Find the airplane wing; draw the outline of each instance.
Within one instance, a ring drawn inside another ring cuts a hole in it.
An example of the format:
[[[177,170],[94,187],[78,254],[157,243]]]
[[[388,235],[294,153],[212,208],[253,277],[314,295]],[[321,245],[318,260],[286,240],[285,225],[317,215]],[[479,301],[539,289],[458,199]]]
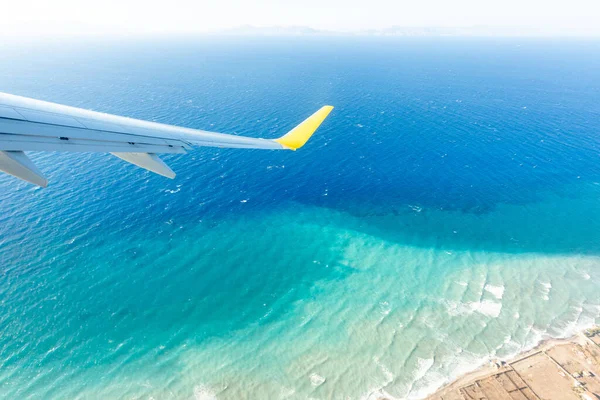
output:
[[[108,152],[125,161],[169,178],[175,178],[175,173],[156,155],[163,153],[185,153],[195,146],[281,150],[296,150],[304,145],[332,110],[332,106],[324,106],[288,133],[277,139],[254,138],[193,129],[134,119],[81,109],[8,94],[0,92],[0,171],[43,187],[47,186],[47,180],[24,152],[33,151]]]

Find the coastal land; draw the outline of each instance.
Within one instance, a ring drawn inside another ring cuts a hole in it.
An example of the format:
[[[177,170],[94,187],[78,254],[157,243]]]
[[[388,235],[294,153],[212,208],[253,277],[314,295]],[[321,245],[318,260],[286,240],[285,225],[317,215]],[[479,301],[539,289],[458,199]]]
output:
[[[542,343],[534,349],[522,354],[510,361],[492,360],[486,365],[460,378],[429,396],[427,400],[548,400],[600,400],[600,328],[594,328],[579,333],[569,339],[549,340]]]

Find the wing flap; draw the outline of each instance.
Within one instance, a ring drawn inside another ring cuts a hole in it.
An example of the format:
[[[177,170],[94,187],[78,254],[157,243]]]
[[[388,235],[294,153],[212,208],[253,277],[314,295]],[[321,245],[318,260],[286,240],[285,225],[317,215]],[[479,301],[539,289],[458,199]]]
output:
[[[103,141],[62,137],[28,136],[5,134],[0,134],[0,149],[10,151],[59,151],[82,152],[131,152],[174,153],[186,153],[186,149],[180,145],[175,146],[150,144],[144,143],[131,143],[119,141]]]
[[[159,156],[153,153],[125,153],[113,152],[111,154],[125,161],[142,168],[166,177],[172,179],[174,179],[176,175],[172,169],[159,158]]]
[[[65,137],[71,139],[77,139],[113,142],[150,144],[162,146],[182,146],[186,145],[182,141],[158,137],[142,136],[83,128],[56,125],[19,120],[4,119],[0,117],[0,134],[10,134],[24,137],[28,136],[33,137],[37,136],[41,137],[56,138]]]
[[[28,157],[21,151],[0,151],[0,171],[4,172],[26,181],[42,187],[47,187],[48,181]]]

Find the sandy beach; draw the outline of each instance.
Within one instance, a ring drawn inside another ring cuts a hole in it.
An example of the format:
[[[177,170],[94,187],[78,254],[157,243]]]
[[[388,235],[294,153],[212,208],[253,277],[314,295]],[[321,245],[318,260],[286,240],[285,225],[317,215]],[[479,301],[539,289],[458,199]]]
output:
[[[571,400],[585,400],[600,399],[600,329],[594,328],[579,333],[571,338],[558,340],[547,340],[535,348],[508,361],[491,360],[489,364],[470,373],[445,386],[426,399],[431,400],[504,400],[546,400],[550,399]]]

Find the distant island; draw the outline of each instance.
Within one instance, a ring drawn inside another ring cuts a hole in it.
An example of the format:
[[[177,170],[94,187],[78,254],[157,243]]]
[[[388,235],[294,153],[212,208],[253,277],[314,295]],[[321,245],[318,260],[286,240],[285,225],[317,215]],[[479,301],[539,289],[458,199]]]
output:
[[[553,36],[552,32],[537,28],[517,26],[476,26],[454,27],[417,27],[393,26],[381,29],[375,29],[348,31],[320,30],[306,26],[263,26],[243,25],[238,27],[212,32],[213,35],[237,36],[365,36],[388,37],[540,37]],[[562,36],[586,36],[585,32],[572,31]]]

